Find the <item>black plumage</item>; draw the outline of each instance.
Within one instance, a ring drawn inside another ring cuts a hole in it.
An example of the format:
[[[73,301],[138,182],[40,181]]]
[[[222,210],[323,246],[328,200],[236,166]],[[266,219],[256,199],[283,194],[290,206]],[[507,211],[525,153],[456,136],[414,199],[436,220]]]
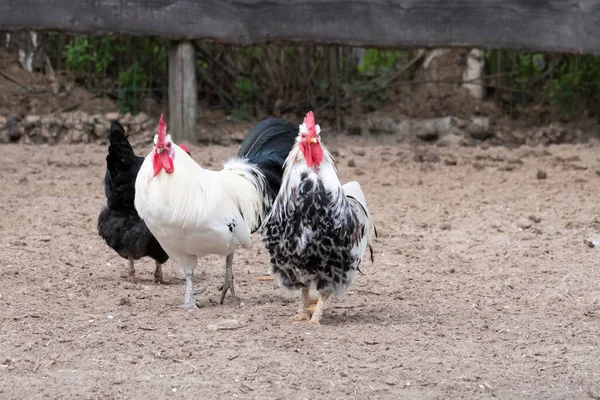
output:
[[[271,205],[278,193],[281,185],[285,161],[292,148],[294,145],[298,130],[297,126],[287,120],[279,118],[268,118],[255,125],[242,143],[238,152],[238,157],[245,159],[249,163],[256,166],[264,176],[267,183],[267,191],[264,196],[269,209]]]
[[[165,263],[169,257],[149,230],[144,222],[139,216],[134,206],[136,177],[145,158],[135,155],[121,124],[115,121],[111,125],[109,136],[110,143],[106,159],[107,165],[104,182],[104,187],[107,203],[99,215],[97,228],[100,236],[104,239],[106,243],[122,257],[129,260],[129,272],[131,279],[135,281],[135,271],[132,262],[146,256],[153,258],[156,262],[155,279],[162,282],[162,273],[161,264]]]

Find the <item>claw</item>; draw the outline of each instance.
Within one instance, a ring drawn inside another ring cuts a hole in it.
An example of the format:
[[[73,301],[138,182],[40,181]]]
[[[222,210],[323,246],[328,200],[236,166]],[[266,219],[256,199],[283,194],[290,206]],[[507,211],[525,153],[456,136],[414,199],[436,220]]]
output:
[[[233,257],[233,253],[226,257],[226,266],[225,279],[223,284],[220,288],[221,292],[220,304],[223,305],[224,301],[227,291],[230,290],[233,298],[235,298],[235,292],[233,283],[232,264]]]
[[[305,322],[310,321],[311,315],[310,315],[307,313],[301,313],[303,314],[298,314],[291,317],[289,318],[294,322]]]
[[[227,291],[229,290],[231,291],[231,295],[234,299],[236,297],[235,294],[235,290],[233,284],[233,278],[231,282],[232,283],[226,282],[220,287],[221,293],[220,304],[222,305],[226,296]]]
[[[195,301],[194,303],[185,303],[183,306],[184,309],[189,310],[194,310],[200,308],[196,305]]]
[[[163,284],[164,283],[162,270],[162,264],[157,261],[156,264],[156,266],[154,274],[155,282],[161,284]]]

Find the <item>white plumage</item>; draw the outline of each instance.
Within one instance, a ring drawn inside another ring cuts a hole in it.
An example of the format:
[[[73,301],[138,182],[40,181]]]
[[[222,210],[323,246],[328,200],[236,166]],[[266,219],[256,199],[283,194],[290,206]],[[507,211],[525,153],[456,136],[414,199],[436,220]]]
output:
[[[251,132],[250,150],[247,157],[230,159],[220,171],[207,170],[198,165],[192,158],[171,141],[161,116],[158,133],[155,138],[155,147],[143,162],[136,180],[135,209],[169,256],[180,265],[186,276],[186,288],[185,307],[196,308],[192,282],[195,268],[199,257],[210,254],[227,255],[226,275],[221,299],[221,303],[228,288],[234,294],[231,268],[233,253],[239,246],[251,248],[251,233],[258,229],[272,202],[272,190],[261,169],[261,163],[268,164],[264,171],[280,179],[282,172],[282,164],[293,143],[293,137],[282,128],[290,129],[282,120],[270,120],[270,124],[260,124],[256,127],[269,126],[264,132]],[[265,140],[265,135],[271,135],[283,149],[273,149],[268,146],[276,146]],[[260,152],[269,148],[268,156]],[[260,146],[255,145],[258,139],[262,140]],[[280,145],[287,140],[287,146]],[[274,161],[274,157],[282,162]]]

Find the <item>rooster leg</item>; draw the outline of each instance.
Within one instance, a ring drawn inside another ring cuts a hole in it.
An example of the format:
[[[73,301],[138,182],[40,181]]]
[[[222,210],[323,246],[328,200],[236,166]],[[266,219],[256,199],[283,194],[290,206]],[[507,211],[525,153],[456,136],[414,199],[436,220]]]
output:
[[[319,292],[318,300],[314,310],[314,312],[310,321],[311,323],[318,324],[320,323],[320,321],[325,303],[329,297],[330,295],[329,293],[325,293]]]
[[[196,304],[195,297],[195,292],[193,286],[194,269],[189,270],[187,269],[185,270],[186,282],[186,290],[185,297],[184,308],[190,310],[198,308]]]
[[[129,263],[129,267],[128,272],[129,278],[132,283],[136,283],[135,273],[134,264],[134,260],[132,256],[128,257]]]
[[[309,287],[302,287],[302,294],[301,301],[299,307],[297,316],[292,317],[292,320],[297,321],[305,321],[310,320],[311,316],[308,310],[310,300],[309,291]]]
[[[235,297],[235,292],[233,282],[232,265],[233,257],[233,253],[226,257],[226,268],[224,284],[221,287],[221,295],[220,304],[223,304],[225,296],[228,290],[231,290],[232,297],[236,298]]]
[[[156,266],[154,274],[155,282],[158,283],[164,283],[163,276],[162,268],[162,264],[157,261],[156,262]]]

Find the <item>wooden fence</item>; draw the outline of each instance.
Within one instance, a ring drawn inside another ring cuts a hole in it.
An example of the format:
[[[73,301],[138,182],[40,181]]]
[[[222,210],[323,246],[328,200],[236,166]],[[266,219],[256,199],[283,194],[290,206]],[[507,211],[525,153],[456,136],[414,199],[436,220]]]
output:
[[[106,34],[116,33],[165,37],[173,40],[169,56],[169,123],[176,138],[195,142],[196,95],[195,88],[195,54],[189,40],[200,39],[243,45],[277,42],[304,42],[372,47],[408,48],[421,47],[472,47],[518,49],[551,52],[574,52],[600,55],[600,0],[595,0],[0,0],[0,30],[50,30],[77,33]]]

